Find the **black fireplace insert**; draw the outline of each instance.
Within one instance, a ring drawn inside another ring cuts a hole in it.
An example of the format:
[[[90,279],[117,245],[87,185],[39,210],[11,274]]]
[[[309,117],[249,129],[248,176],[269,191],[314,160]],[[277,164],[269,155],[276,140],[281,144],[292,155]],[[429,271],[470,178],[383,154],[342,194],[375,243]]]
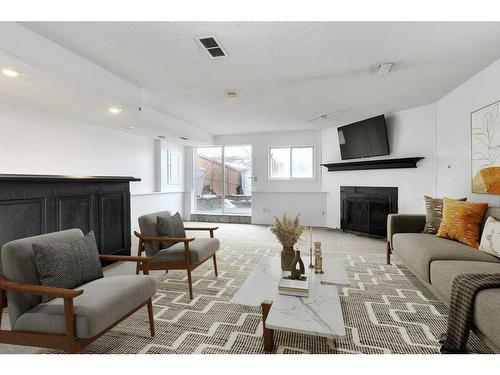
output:
[[[345,231],[370,235],[385,238],[387,234],[387,215],[398,212],[398,187],[376,187],[354,186],[340,186],[341,210],[341,228]]]

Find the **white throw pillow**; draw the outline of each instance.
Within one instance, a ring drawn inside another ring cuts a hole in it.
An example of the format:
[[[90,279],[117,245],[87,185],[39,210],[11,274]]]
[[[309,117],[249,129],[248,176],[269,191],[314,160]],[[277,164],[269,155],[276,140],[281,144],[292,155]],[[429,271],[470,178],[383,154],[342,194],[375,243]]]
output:
[[[481,239],[480,244],[479,250],[486,252],[496,257],[500,257],[500,221],[490,216],[489,216],[485,223]]]

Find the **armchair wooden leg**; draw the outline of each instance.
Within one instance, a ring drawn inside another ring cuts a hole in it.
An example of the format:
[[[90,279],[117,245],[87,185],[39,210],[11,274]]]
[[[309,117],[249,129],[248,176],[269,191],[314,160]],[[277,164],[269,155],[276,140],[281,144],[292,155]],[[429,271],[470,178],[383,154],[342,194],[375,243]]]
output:
[[[6,294],[4,290],[5,289],[0,289],[0,330],[1,328],[1,327],[3,311],[6,306]]]
[[[192,283],[191,270],[189,269],[187,269],[188,285],[190,299],[193,299],[193,292]]]
[[[153,314],[153,308],[152,301],[150,298],[147,305],[148,311],[149,320],[151,336],[155,336],[155,324]]]
[[[216,256],[214,253],[213,257],[213,261],[215,274],[216,278],[218,276],[217,263]]]
[[[389,266],[391,263],[391,255],[392,251],[391,250],[391,246],[389,241],[387,241],[386,244],[386,262]]]
[[[144,262],[141,267],[143,271],[144,276],[145,275],[149,275],[149,264],[148,262]]]
[[[139,258],[142,254],[142,253],[144,250],[145,244],[144,246],[144,241],[140,240],[139,239],[138,250],[138,254]],[[140,272],[141,267],[139,261],[136,266],[136,274],[137,276]],[[144,275],[145,274],[144,272],[144,268],[143,271]]]
[[[65,298],[64,301],[65,318],[65,322],[67,345],[67,349],[70,354],[78,353],[78,351],[75,339],[75,328],[74,311],[73,298]]]

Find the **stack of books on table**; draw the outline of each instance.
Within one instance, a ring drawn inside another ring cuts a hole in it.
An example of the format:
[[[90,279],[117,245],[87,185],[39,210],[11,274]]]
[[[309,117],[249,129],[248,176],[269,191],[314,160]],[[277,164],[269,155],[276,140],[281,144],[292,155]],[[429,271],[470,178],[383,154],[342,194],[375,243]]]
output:
[[[280,294],[288,295],[300,297],[309,297],[309,277],[306,272],[306,274],[301,276],[300,280],[291,279],[291,275],[290,271],[283,271],[278,288]]]

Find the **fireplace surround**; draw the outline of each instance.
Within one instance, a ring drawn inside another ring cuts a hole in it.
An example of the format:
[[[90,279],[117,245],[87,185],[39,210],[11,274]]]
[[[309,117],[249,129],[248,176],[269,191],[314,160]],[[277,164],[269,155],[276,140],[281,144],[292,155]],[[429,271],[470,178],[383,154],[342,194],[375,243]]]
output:
[[[388,215],[394,213],[398,212],[398,187],[377,187],[355,186],[340,186],[341,213],[341,229],[345,231],[385,238],[387,233],[386,224]]]

